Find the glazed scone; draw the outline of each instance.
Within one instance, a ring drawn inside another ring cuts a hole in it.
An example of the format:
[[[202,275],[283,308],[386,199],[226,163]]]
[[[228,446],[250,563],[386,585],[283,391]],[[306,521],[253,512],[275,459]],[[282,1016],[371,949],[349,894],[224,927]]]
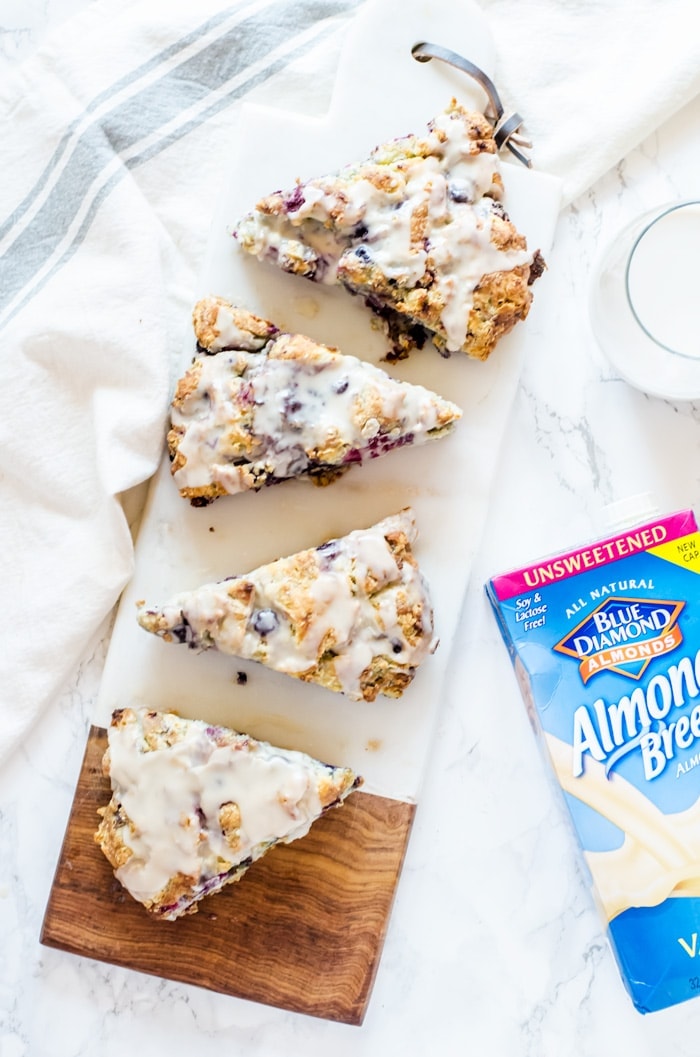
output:
[[[426,136],[411,135],[377,147],[366,160],[332,175],[298,182],[293,189],[269,194],[235,225],[233,233],[241,247],[261,260],[271,262],[284,270],[320,283],[339,283],[364,297],[369,307],[385,320],[393,343],[393,358],[400,357],[429,338],[445,353],[462,351],[480,360],[487,358],[502,335],[527,316],[532,298],[531,285],[545,267],[539,251],[531,251],[501,205],[503,186],[491,124],[480,114],[467,111],[453,100],[449,108],[430,123]]]
[[[173,478],[183,496],[199,507],[225,494],[234,494],[302,476],[325,485],[352,467],[403,446],[419,444],[446,435],[461,416],[461,409],[421,386],[398,381],[379,368],[298,334],[279,333],[274,325],[237,308],[221,297],[206,297],[195,306],[193,320],[198,346],[202,349],[178,384],[172,404],[168,442]]]
[[[281,673],[318,684],[356,700],[373,701],[378,694],[398,698],[412,680],[419,665],[434,648],[432,606],[428,588],[410,547],[417,537],[414,515],[407,509],[376,524],[265,565],[248,574],[205,585],[182,594],[161,606],[138,605],[138,621],[142,628],[167,640],[201,650],[209,648],[261,663]]]
[[[287,843],[304,836],[321,813],[340,804],[362,781],[351,769],[327,765],[301,752],[279,748],[227,728],[181,718],[173,713],[127,708],[113,712],[102,769],[111,781],[112,799],[99,813],[103,817],[94,837],[124,888],[154,916],[168,921],[197,911],[199,900],[240,879],[250,866],[276,844]]]

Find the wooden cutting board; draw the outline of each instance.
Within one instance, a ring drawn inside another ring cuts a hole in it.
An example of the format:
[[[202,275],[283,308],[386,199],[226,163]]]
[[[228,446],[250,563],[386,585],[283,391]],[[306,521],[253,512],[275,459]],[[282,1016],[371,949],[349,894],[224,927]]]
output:
[[[526,351],[537,347],[537,321],[547,291],[538,289],[531,317],[504,340],[486,364],[460,356],[443,359],[430,347],[389,369],[393,376],[428,386],[461,405],[465,416],[451,437],[421,448],[406,448],[352,473],[324,490],[294,481],[255,494],[227,497],[206,508],[192,508],[177,495],[165,460],[151,487],[137,546],[135,573],[118,610],[94,720],[42,931],[42,942],[84,956],[320,1017],[360,1024],[367,1007],[433,736],[472,562],[482,530],[497,454]],[[111,711],[120,706],[142,704],[225,725],[335,764],[350,766],[366,779],[362,792],[353,793],[343,808],[319,819],[305,839],[274,850],[235,885],[203,904],[197,915],[172,923],[154,921],[119,888],[93,839],[98,807],[110,799],[99,765]],[[337,289],[316,287],[238,254],[228,229],[264,193],[362,157],[383,140],[420,130],[455,97],[465,105],[482,110],[486,99],[474,82],[442,63],[417,64],[411,46],[425,40],[450,46],[493,74],[493,48],[481,14],[471,0],[369,0],[346,38],[331,109],[324,120],[299,118],[257,107],[244,109],[231,150],[229,181],[214,219],[198,295],[219,293],[289,330],[297,330],[371,362],[380,363],[387,349],[361,301]],[[231,575],[378,520],[408,505],[416,512],[420,534],[416,556],[431,586],[440,645],[399,701],[351,702],[331,692],[219,654],[171,647],[137,628],[134,600],[161,601],[184,589]],[[508,165],[505,177],[507,209],[534,249],[549,250],[559,207],[559,184],[548,177]],[[192,341],[183,351],[183,367],[194,352]]]
[[[412,804],[360,793],[351,794],[341,809],[329,812],[317,821],[306,838],[274,849],[250,869],[243,884],[232,885],[200,907],[198,913],[173,922],[155,920],[124,892],[94,840],[98,808],[110,800],[109,783],[100,770],[106,743],[106,730],[91,728],[61,854],[42,926],[41,943],[66,951],[286,1009],[353,1024],[361,1024],[372,987],[414,811]]]

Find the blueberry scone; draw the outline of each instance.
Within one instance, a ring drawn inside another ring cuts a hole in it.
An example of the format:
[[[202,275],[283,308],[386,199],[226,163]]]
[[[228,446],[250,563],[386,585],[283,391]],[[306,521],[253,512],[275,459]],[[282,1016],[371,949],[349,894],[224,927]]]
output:
[[[179,717],[173,713],[126,708],[113,712],[102,769],[111,780],[112,798],[99,812],[102,817],[95,838],[123,887],[153,915],[168,921],[197,911],[199,900],[240,879],[250,866],[274,846],[303,837],[320,814],[340,804],[363,781],[348,768],[329,766],[299,751],[282,749],[224,727]]]
[[[378,694],[399,698],[414,677],[417,667],[434,648],[432,607],[429,590],[411,551],[417,535],[413,513],[408,508],[373,525],[255,569],[252,573],[201,586],[156,607],[138,603],[139,625],[167,641],[201,650],[210,648],[264,664],[278,672],[340,692],[353,699],[373,701]]]
[[[421,386],[399,381],[377,367],[297,334],[281,333],[272,325],[216,296],[200,300],[192,315],[200,352],[177,385],[172,407],[168,443],[173,477],[182,495],[196,506],[206,505],[223,494],[233,494],[301,476],[326,485],[353,466],[403,446],[418,444],[446,435],[461,416],[461,409]]]
[[[259,259],[319,283],[340,284],[364,298],[368,306],[385,321],[393,344],[393,358],[401,356],[430,337],[443,353],[462,351],[480,360],[486,359],[501,336],[527,316],[532,299],[531,286],[545,267],[539,251],[532,251],[505,213],[500,165],[490,123],[480,114],[468,111],[454,102],[429,124],[426,135],[409,135],[375,148],[367,160],[330,175],[299,182],[291,190],[274,192],[263,199],[235,225],[233,233],[241,247]]]

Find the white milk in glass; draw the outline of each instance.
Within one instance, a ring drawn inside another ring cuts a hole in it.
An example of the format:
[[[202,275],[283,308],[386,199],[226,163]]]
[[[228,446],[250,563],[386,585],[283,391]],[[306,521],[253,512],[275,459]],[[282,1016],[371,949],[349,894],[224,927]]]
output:
[[[627,288],[630,304],[639,323],[655,342],[673,352],[700,359],[700,327],[698,323],[698,262],[700,255],[700,202],[691,202],[672,207],[648,225],[631,251],[627,274]]]

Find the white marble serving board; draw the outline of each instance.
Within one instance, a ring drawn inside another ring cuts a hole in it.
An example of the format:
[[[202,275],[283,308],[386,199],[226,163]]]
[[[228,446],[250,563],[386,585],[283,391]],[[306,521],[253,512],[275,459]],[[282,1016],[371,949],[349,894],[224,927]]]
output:
[[[254,494],[223,498],[207,508],[193,508],[178,495],[165,460],[153,483],[137,543],[135,576],[123,595],[106,663],[95,722],[105,726],[113,708],[136,703],[221,722],[285,746],[302,749],[330,762],[350,765],[364,775],[366,791],[410,801],[417,798],[438,713],[450,654],[461,646],[454,638],[473,559],[483,527],[496,460],[524,357],[536,354],[542,316],[547,310],[547,274],[535,286],[535,303],[527,321],[505,338],[486,364],[457,355],[444,360],[431,345],[387,369],[398,378],[422,383],[460,404],[465,414],[453,436],[418,449],[406,448],[349,473],[327,489],[304,482],[288,482]],[[419,63],[411,56],[412,45],[425,39],[459,51],[493,76],[494,51],[480,11],[467,0],[370,0],[348,33],[329,115],[320,120],[247,106],[221,159],[230,176],[214,219],[200,285],[192,300],[208,292],[224,295],[286,329],[295,330],[379,364],[388,346],[359,298],[285,274],[243,255],[229,234],[231,225],[264,194],[363,157],[380,141],[420,130],[455,97],[467,106],[484,109],[485,94],[471,79],[441,62]],[[415,553],[432,589],[440,644],[401,699],[361,703],[212,651],[201,653],[165,643],[139,629],[135,619],[135,600],[156,603],[201,583],[231,575],[377,520],[408,505],[415,509],[420,535]],[[514,163],[505,165],[506,208],[533,248],[549,249],[559,208],[559,182]],[[183,351],[183,369],[194,352],[193,339]]]

